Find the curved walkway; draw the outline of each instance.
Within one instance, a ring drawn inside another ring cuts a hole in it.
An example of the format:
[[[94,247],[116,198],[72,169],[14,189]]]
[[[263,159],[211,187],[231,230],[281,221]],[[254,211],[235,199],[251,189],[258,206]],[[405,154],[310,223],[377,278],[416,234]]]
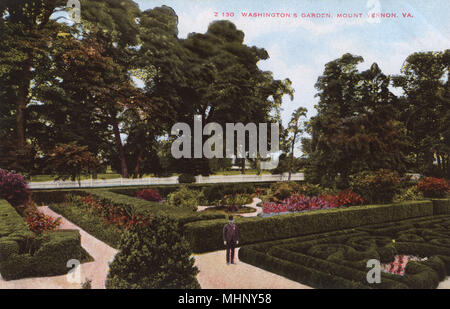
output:
[[[262,207],[257,206],[262,200],[258,198],[253,198],[253,202],[249,204],[243,205],[243,206],[256,209],[256,211],[254,212],[248,213],[238,214],[235,216],[250,217],[255,217],[262,213],[263,211]],[[196,211],[203,211],[209,208],[213,208],[217,206],[198,206],[198,210]]]
[[[236,250],[236,264],[227,265],[225,261],[226,254],[224,250],[197,255],[195,255],[195,264],[198,268],[200,272],[197,276],[198,281],[203,289],[310,289],[310,287],[256,267],[238,260],[238,253],[239,247]]]
[[[68,220],[62,217],[62,222],[59,229],[74,229],[79,230],[81,237],[81,245],[94,259],[94,261],[80,265],[81,278],[81,282],[85,282],[86,278],[92,280],[91,284],[93,289],[105,289],[105,281],[109,267],[109,263],[113,260],[118,251],[92,236]],[[61,276],[47,277],[31,278],[7,281],[0,278],[0,289],[76,289],[80,288],[80,283],[72,283],[68,281],[66,275]],[[39,211],[45,214],[56,218],[61,216],[50,209],[46,206],[39,207]]]

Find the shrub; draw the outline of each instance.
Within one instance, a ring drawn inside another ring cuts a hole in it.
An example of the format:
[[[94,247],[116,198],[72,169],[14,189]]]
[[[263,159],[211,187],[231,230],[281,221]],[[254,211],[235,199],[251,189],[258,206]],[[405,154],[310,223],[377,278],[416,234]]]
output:
[[[270,187],[270,191],[271,199],[274,201],[281,201],[293,195],[294,193],[299,192],[300,188],[300,184],[293,182],[279,182],[274,184]]]
[[[394,201],[399,202],[415,200],[420,200],[424,198],[424,196],[422,192],[418,189],[417,185],[415,185],[401,190],[400,192],[395,195],[394,200]]]
[[[139,198],[149,201],[159,202],[162,201],[162,198],[159,193],[155,190],[148,188],[147,189],[143,189],[139,191],[136,193],[136,197]]]
[[[24,178],[20,175],[12,173],[2,169],[0,169],[0,199],[4,199],[6,200],[20,212],[18,213],[24,214],[26,209],[25,204],[28,204],[30,197],[30,193],[26,182]]]
[[[217,184],[209,185],[203,188],[203,192],[206,199],[209,204],[213,204],[218,203],[222,200],[225,195],[248,194],[252,194],[256,192],[254,184],[239,183],[239,184],[234,183],[232,184]]]
[[[168,195],[168,202],[170,206],[192,209],[193,211],[197,211],[198,205],[204,202],[205,200],[203,192],[195,190],[191,190],[186,186],[181,186],[180,189]]]
[[[238,210],[241,206],[248,204],[252,202],[252,199],[250,195],[246,194],[235,194],[231,195],[225,195],[221,201],[220,200],[220,205],[223,206],[227,207],[229,211],[234,211]]]
[[[299,193],[308,196],[318,196],[324,193],[325,190],[318,184],[314,185],[314,184],[305,183],[307,184],[302,184],[297,191]]]
[[[448,183],[445,179],[434,178],[430,177],[427,177],[421,181],[417,186],[418,189],[422,192],[425,197],[434,198],[436,198],[445,197],[450,190],[450,187]]]
[[[341,206],[353,206],[360,205],[364,203],[364,199],[358,194],[350,190],[343,190],[338,193],[337,198],[337,203]]]
[[[195,183],[196,181],[196,179],[194,175],[190,174],[182,174],[178,176],[178,181],[180,184],[187,183]]]
[[[79,232],[71,230],[58,231],[37,235],[35,235],[29,230],[25,221],[7,201],[0,200],[0,272],[4,280],[12,280],[30,277],[37,277],[59,275],[66,274],[68,270],[66,264],[69,259],[74,259],[83,260],[82,251]]]
[[[194,260],[191,256],[189,244],[183,237],[180,229],[176,221],[164,216],[158,216],[153,219],[151,223],[147,226],[134,227],[122,235],[119,246],[120,251],[110,265],[110,271],[107,277],[106,283],[106,287],[110,289],[156,289],[169,288],[184,289],[201,288],[196,278],[198,270],[194,265]]]
[[[79,232],[74,230],[61,230],[30,237],[22,238],[17,242],[18,246],[11,253],[7,259],[0,262],[0,272],[3,278],[7,280],[14,280],[24,278],[62,275],[68,273],[67,262],[71,259],[76,259],[84,263],[82,246]],[[0,239],[0,256],[3,249],[2,246],[3,239]]]
[[[26,219],[26,221],[30,230],[36,234],[40,234],[51,231],[55,231],[59,226],[61,223],[61,218],[56,219],[50,216],[44,214],[40,212],[36,212],[29,214]]]
[[[381,169],[375,172],[364,172],[350,176],[350,185],[352,190],[359,194],[369,203],[389,203],[393,201],[394,196],[400,189],[402,182],[402,178],[394,171],[383,169]]]

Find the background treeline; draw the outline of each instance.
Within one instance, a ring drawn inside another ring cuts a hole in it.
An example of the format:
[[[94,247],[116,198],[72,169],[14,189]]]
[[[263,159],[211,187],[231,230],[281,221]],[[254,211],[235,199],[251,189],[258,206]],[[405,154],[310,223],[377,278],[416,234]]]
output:
[[[183,40],[178,37],[178,17],[171,8],[164,6],[141,12],[136,3],[129,0],[81,1],[82,23],[61,22],[66,1],[4,1],[0,2],[0,35],[2,43],[0,50],[0,99],[1,103],[0,152],[0,166],[27,174],[53,174],[73,178],[80,170],[95,174],[110,166],[124,177],[153,173],[160,175],[176,172],[209,174],[212,170],[231,165],[230,160],[193,160],[187,164],[181,160],[174,160],[170,154],[170,129],[175,122],[193,123],[193,115],[202,115],[203,123],[217,122],[223,125],[228,122],[268,122],[279,121],[279,110],[284,94],[293,95],[290,80],[275,80],[270,72],[259,70],[257,63],[270,57],[264,49],[243,44],[244,34],[229,21],[219,21],[212,23],[205,34],[193,33]]]
[[[275,80],[272,73],[258,69],[258,63],[270,57],[265,49],[243,44],[245,34],[228,21],[217,21],[211,24],[206,33],[191,33],[185,40],[178,37],[178,17],[172,9],[165,6],[143,11],[132,0],[81,1],[81,23],[64,22],[65,0],[3,0],[0,4],[0,142],[0,167],[15,170],[27,175],[51,174],[65,178],[73,178],[84,172],[95,176],[109,166],[124,177],[139,177],[145,174],[168,175],[172,173],[207,174],[232,166],[229,159],[206,159],[174,160],[170,153],[171,139],[169,130],[175,122],[192,123],[194,114],[202,115],[203,123],[216,122],[223,125],[228,122],[280,122],[280,112],[283,95],[293,97],[294,92],[289,79]],[[282,129],[280,165],[273,173],[297,171],[305,168],[309,182],[345,186],[350,176],[363,171],[375,171],[382,168],[401,172],[417,172],[440,177],[449,177],[450,119],[448,75],[449,50],[440,52],[415,53],[407,58],[398,76],[384,75],[376,64],[361,73],[357,68],[364,58],[348,54],[326,64],[323,75],[319,77],[316,86],[318,93],[317,115],[305,122],[306,109],[300,107],[294,112],[288,125]],[[293,157],[294,150],[301,138],[303,157]],[[403,90],[402,96],[392,93],[394,87]],[[251,162],[257,168],[258,159]]]
[[[311,138],[304,138],[302,142],[304,155],[303,162],[306,168],[308,180],[325,185],[347,186],[351,176],[364,171],[370,172],[386,169],[400,173],[415,172],[429,176],[450,178],[450,95],[448,78],[450,59],[450,49],[443,52],[425,52],[415,53],[407,57],[399,75],[392,76],[384,75],[375,62],[367,71],[359,72],[356,66],[364,61],[362,57],[346,54],[339,58],[326,64],[324,72],[318,79],[316,84],[319,100],[317,107],[318,114],[310,119],[306,126]],[[391,92],[395,88],[401,89],[403,94],[398,97]]]

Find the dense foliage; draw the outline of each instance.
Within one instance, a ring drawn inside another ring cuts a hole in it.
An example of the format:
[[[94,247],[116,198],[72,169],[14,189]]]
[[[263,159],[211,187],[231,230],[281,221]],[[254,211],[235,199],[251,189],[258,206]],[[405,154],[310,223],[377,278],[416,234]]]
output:
[[[144,226],[134,227],[123,234],[119,246],[120,251],[110,265],[110,269],[106,283],[106,287],[112,289],[122,289],[126,288],[141,289],[158,289],[167,288],[186,289],[201,288],[196,278],[198,270],[194,265],[194,260],[191,256],[190,247],[188,243],[183,237],[177,222],[166,217],[155,217],[148,225]]]
[[[196,180],[195,176],[191,174],[184,173],[178,176],[178,181],[180,184],[187,183],[195,183],[196,181]]]
[[[40,212],[35,212],[30,214],[26,217],[26,221],[30,230],[36,234],[41,234],[47,232],[54,231],[58,228],[61,223],[61,218],[56,219],[50,216],[44,214]]]
[[[419,182],[417,186],[418,189],[422,192],[425,197],[437,198],[444,197],[450,192],[450,186],[448,182],[444,179],[433,178],[431,177],[426,177],[426,178]]]
[[[198,206],[206,202],[202,191],[193,190],[189,189],[186,185],[182,185],[179,190],[176,191],[169,194],[167,198],[169,205],[174,207],[178,207],[187,209],[191,209],[193,211],[197,211]]]
[[[149,201],[159,202],[162,201],[162,198],[159,193],[155,190],[148,188],[147,189],[143,189],[139,191],[136,193],[136,197]]]
[[[404,181],[397,172],[383,169],[372,172],[362,172],[351,177],[350,186],[355,192],[361,195],[369,203],[389,203],[393,201],[395,194],[399,192]]]

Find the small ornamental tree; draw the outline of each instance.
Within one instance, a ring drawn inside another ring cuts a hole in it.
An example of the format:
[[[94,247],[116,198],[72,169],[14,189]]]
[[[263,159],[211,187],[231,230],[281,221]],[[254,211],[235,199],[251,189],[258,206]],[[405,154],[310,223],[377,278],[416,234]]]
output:
[[[17,174],[1,169],[0,170],[0,199],[4,199],[8,201],[18,212],[20,214],[24,216],[35,211],[35,207],[31,201],[30,194],[26,181],[21,175]]]
[[[8,201],[11,205],[16,206],[26,203],[29,199],[29,195],[30,195],[26,181],[21,175],[10,172],[6,170],[0,169],[0,198]]]
[[[123,233],[119,244],[120,251],[110,265],[110,270],[106,282],[106,287],[110,289],[188,289],[201,288],[196,278],[198,270],[194,265],[194,260],[191,256],[191,252],[189,244],[182,236],[182,231],[174,219],[164,216],[159,216],[152,219],[150,223],[146,225],[134,226],[129,230]]]
[[[78,179],[80,185],[81,175],[88,175],[99,167],[100,163],[94,155],[87,150],[87,146],[80,146],[75,142],[68,144],[59,144],[52,150],[48,156],[47,162],[48,170],[57,180],[61,179],[63,180],[70,179],[74,181]]]

